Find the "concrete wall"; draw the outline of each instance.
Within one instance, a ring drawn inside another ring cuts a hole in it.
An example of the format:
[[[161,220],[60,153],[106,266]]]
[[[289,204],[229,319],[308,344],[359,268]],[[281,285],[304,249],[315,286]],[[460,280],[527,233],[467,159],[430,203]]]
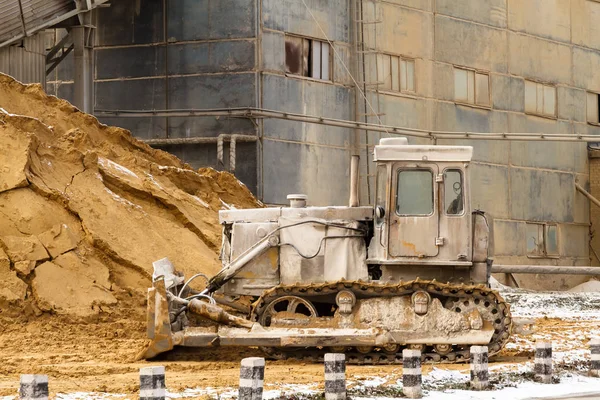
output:
[[[295,0],[262,0],[262,47],[261,102],[263,108],[349,120],[354,120],[354,94],[349,77],[342,63],[350,66],[350,2],[346,0],[312,0],[307,2],[319,24],[315,23],[303,4]],[[263,199],[269,203],[285,204],[287,194],[304,193],[308,195],[310,204],[346,204],[348,196],[350,147],[353,135],[353,130],[279,120],[265,120],[263,124],[262,171]],[[333,55],[333,78],[331,82],[290,75],[286,76],[285,61],[285,33],[300,35],[308,38],[333,41],[339,58]]]
[[[95,110],[132,110],[197,109],[239,107],[256,107],[258,95],[257,75],[256,0],[128,0],[112,3],[110,8],[100,9],[96,16],[96,68],[95,73],[96,91]],[[143,139],[196,137],[201,136],[213,137],[222,133],[257,134],[255,125],[250,120],[222,118],[145,118],[102,118],[102,122],[130,129],[136,136]],[[226,156],[225,165],[217,163],[216,145],[164,146],[164,150],[170,151],[195,167],[210,166],[225,170],[230,165]],[[253,143],[237,143],[236,175],[253,191],[257,190],[257,145]],[[48,91],[65,98],[72,100],[72,55],[57,68],[47,86]]]
[[[98,48],[96,64],[96,109],[216,108],[248,106],[416,128],[447,131],[579,133],[600,134],[600,128],[586,122],[586,90],[600,92],[600,3],[590,0],[381,0],[306,0],[311,15],[302,2],[295,0],[130,0],[118,2],[98,14]],[[496,263],[583,265],[590,263],[589,242],[590,210],[588,201],[574,190],[574,181],[589,187],[590,169],[585,144],[495,141],[440,140],[438,144],[467,144],[475,147],[472,169],[474,207],[488,211],[496,220]],[[126,126],[141,138],[215,136],[221,133],[259,134],[259,143],[240,145],[237,175],[267,203],[286,203],[285,195],[296,192],[309,194],[309,204],[346,204],[348,189],[348,159],[358,144],[361,156],[362,203],[369,203],[374,189],[371,149],[382,135],[273,119],[257,120],[257,126],[245,119],[185,118],[105,119],[105,122]],[[285,74],[285,33],[334,42],[333,80],[329,82]],[[454,66],[490,74],[490,105],[478,106],[455,102]],[[393,92],[380,87],[378,56],[385,54],[415,61],[414,92]],[[533,258],[527,255],[527,222],[558,224],[558,256]],[[557,116],[550,118],[525,113],[525,79],[556,86]],[[215,147],[194,145],[167,148],[192,164],[217,166]],[[55,73],[47,88],[66,99],[71,95],[69,59]],[[567,287],[585,278],[539,277],[534,280],[538,287]],[[357,92],[347,67],[366,92],[366,98]],[[353,15],[356,6],[362,6],[362,16]],[[410,139],[411,143],[430,143],[426,140]],[[517,275],[517,281],[528,284],[525,278]],[[356,25],[356,17],[368,23]],[[355,45],[368,51],[355,52]]]
[[[576,1],[566,0],[544,1],[495,0],[483,2],[474,0],[437,0],[425,1],[395,0],[380,2],[376,14],[383,22],[373,25],[370,44],[380,52],[414,58],[416,62],[416,92],[411,94],[374,92],[370,95],[377,98],[384,123],[444,131],[580,133],[600,134],[599,128],[586,123],[584,91],[600,89],[600,76],[594,67],[600,59],[600,44],[595,34],[600,24],[600,4],[593,1]],[[589,265],[589,202],[574,189],[574,182],[589,186],[589,168],[586,144],[493,141],[441,140],[438,144],[465,144],[474,146],[474,161],[472,169],[474,207],[488,211],[496,220],[496,263]],[[491,84],[491,107],[458,104],[454,98],[454,65],[489,72]],[[557,86],[557,118],[548,118],[525,114],[524,78]],[[558,227],[559,257],[527,257],[526,222],[557,223]],[[573,285],[586,278],[537,277],[535,286],[562,287]],[[531,286],[531,277],[517,276],[517,281]]]

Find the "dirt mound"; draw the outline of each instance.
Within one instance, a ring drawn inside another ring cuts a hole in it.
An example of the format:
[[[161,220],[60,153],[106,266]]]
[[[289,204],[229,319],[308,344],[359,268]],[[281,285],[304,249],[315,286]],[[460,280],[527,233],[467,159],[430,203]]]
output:
[[[196,171],[172,155],[152,148],[137,140],[126,130],[102,125],[92,116],[80,112],[68,102],[46,95],[39,85],[24,85],[0,73],[0,248],[0,310],[29,310],[38,315],[45,311],[79,317],[90,317],[119,307],[127,297],[139,299],[136,306],[142,310],[146,289],[150,284],[153,261],[167,257],[188,276],[197,272],[214,273],[220,268],[217,255],[221,235],[217,211],[229,207],[245,208],[260,206],[247,188],[230,174],[208,169]]]

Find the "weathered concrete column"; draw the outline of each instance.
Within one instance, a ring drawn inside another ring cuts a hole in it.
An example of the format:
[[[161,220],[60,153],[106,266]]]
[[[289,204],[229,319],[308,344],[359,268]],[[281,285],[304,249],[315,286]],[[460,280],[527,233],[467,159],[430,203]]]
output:
[[[535,361],[534,372],[536,377],[541,380],[542,383],[552,383],[552,342],[536,342]]]
[[[345,354],[339,353],[327,353],[324,358],[325,380],[325,400],[346,400]]]
[[[470,365],[471,386],[476,390],[486,390],[489,386],[488,356],[488,346],[471,346],[470,351],[471,358]]]
[[[250,357],[242,360],[241,364],[238,400],[262,400],[264,379],[265,359],[258,357]]]
[[[49,396],[48,375],[28,375],[21,375],[20,379],[19,400],[47,400]]]
[[[591,357],[590,374],[591,376],[600,377],[600,338],[591,339],[589,344],[591,353]]]
[[[422,398],[422,381],[421,358],[421,350],[405,349],[402,351],[403,357],[403,393],[409,398]]]
[[[94,77],[93,73],[94,69],[94,28],[88,25],[82,25],[73,27],[71,33],[74,45],[74,105],[80,110],[86,113],[93,114],[94,108]],[[91,12],[85,13],[90,15]]]
[[[154,367],[146,367],[140,369],[140,400],[164,400],[166,396],[165,373],[165,366],[156,366]]]

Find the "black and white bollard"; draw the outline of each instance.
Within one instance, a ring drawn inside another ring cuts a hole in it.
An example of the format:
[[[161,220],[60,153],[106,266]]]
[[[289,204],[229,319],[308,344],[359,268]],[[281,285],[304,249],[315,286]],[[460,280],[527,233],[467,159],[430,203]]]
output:
[[[265,359],[258,357],[249,357],[251,358],[246,358],[241,361],[240,378],[238,400],[262,400],[265,364]]]
[[[471,385],[474,390],[486,390],[489,386],[488,356],[488,346],[470,346],[470,369]]]
[[[155,366],[153,367],[140,368],[140,400],[164,400],[166,396],[165,373],[165,366]]]
[[[324,358],[325,380],[325,400],[345,400],[346,398],[345,354],[339,353],[326,353]]]
[[[403,393],[408,398],[422,398],[422,381],[421,358],[421,351],[412,349],[404,349],[402,353],[403,357]]]
[[[600,338],[591,339],[589,343],[591,354],[590,375],[596,377],[600,377]]]
[[[552,342],[536,342],[535,360],[534,371],[536,377],[541,380],[542,383],[552,383]]]
[[[20,379],[19,400],[47,400],[49,395],[48,379],[48,375],[32,375],[29,374],[25,375],[21,375]]]

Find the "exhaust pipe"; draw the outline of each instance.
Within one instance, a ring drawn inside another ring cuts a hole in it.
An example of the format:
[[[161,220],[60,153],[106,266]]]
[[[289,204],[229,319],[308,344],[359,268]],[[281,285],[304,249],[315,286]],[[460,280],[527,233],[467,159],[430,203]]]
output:
[[[354,155],[351,157],[350,172],[350,190],[349,207],[359,207],[359,164],[360,158],[358,155]]]

